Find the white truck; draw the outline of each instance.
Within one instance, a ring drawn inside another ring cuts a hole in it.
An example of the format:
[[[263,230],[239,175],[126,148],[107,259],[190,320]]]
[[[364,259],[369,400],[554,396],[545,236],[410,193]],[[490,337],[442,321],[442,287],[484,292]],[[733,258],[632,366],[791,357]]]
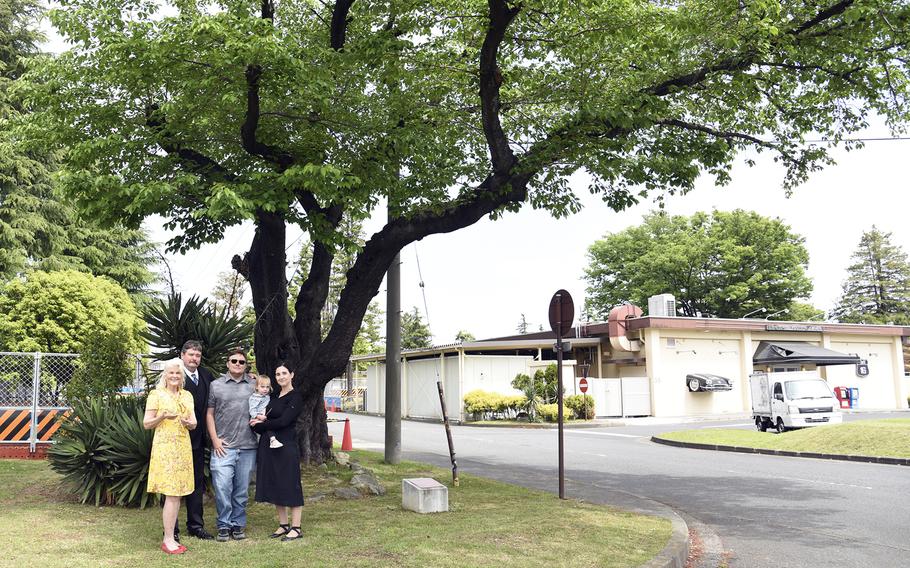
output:
[[[752,412],[756,427],[761,432],[774,428],[781,434],[789,429],[829,424],[838,424],[842,422],[842,415],[839,408],[839,403],[828,384],[815,371],[792,371],[788,372],[756,373],[750,375],[750,383],[752,399]]]

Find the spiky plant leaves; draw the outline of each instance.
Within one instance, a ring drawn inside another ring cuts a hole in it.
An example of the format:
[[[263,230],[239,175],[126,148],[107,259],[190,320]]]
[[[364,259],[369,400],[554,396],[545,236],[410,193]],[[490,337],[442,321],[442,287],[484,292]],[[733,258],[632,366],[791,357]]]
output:
[[[145,429],[142,424],[144,415],[144,399],[136,398],[120,398],[112,405],[106,429],[101,432],[100,436],[104,443],[104,451],[108,460],[113,466],[109,490],[113,504],[124,506],[138,506],[143,509],[150,499],[157,503],[157,496],[146,492],[149,464],[154,431]]]
[[[206,300],[193,296],[183,303],[181,293],[169,295],[166,299],[152,302],[145,308],[143,316],[148,325],[148,330],[143,337],[158,351],[156,358],[164,360],[179,356],[181,347],[187,340],[194,339],[202,342],[203,346],[202,366],[214,371],[224,369],[229,350],[235,346],[250,346],[253,326],[238,316],[231,316],[226,309],[220,310],[207,304]]]
[[[158,502],[157,496],[147,493],[148,469],[154,430],[144,430],[143,421],[145,398],[109,397],[75,402],[72,413],[65,418],[55,437],[55,443],[48,453],[51,468],[64,476],[64,481],[75,486],[82,503],[93,501],[95,505],[108,504],[144,507],[148,504]]]
[[[148,330],[143,333],[143,337],[158,353],[158,360],[165,360],[178,357],[182,346],[189,339],[202,340],[195,336],[195,325],[205,307],[206,301],[195,296],[191,296],[184,305],[181,293],[173,293],[164,299],[157,299],[148,303],[143,310],[143,318],[148,326]]]
[[[65,481],[75,487],[80,499],[83,503],[93,500],[96,506],[109,502],[111,472],[114,467],[105,454],[104,442],[100,436],[105,424],[107,407],[102,399],[75,401],[72,411],[63,421],[55,437],[55,443],[48,452],[48,458],[52,469],[63,476]]]

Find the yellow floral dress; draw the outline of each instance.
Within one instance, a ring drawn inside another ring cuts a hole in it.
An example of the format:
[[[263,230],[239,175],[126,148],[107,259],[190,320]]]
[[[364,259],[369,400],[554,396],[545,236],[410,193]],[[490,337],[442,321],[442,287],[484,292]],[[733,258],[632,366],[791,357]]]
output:
[[[188,430],[181,423],[179,418],[162,420],[155,428],[150,460],[147,491],[151,493],[158,493],[170,496],[183,496],[192,493],[194,489],[194,479],[192,449]],[[156,410],[156,416],[165,411],[174,412],[183,417],[189,417],[189,413],[193,412],[193,398],[189,392],[181,389],[176,396],[168,390],[156,388],[149,393],[146,405],[146,411]]]

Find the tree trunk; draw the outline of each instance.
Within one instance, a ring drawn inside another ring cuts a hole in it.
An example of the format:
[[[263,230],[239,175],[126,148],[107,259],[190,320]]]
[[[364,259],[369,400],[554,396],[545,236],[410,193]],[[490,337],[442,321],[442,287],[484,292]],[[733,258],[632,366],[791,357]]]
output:
[[[319,464],[331,457],[331,446],[329,442],[324,401],[321,390],[304,394],[303,405],[304,406],[297,423],[298,439],[301,461],[307,464]]]

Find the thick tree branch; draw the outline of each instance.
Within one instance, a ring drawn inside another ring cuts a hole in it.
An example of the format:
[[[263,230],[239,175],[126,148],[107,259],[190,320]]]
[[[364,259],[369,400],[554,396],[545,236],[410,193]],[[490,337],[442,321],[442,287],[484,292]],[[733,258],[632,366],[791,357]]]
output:
[[[322,339],[321,320],[321,312],[324,307],[328,296],[329,284],[334,256],[330,250],[321,242],[311,238],[313,249],[312,261],[306,279],[302,284],[295,302],[295,318],[293,325],[300,347],[300,356],[302,361],[311,360]],[[303,373],[297,373],[295,383],[300,384],[305,378]]]
[[[252,64],[247,66],[245,74],[247,86],[247,104],[245,120],[241,128],[241,139],[243,148],[250,154],[261,157],[277,166],[279,171],[284,171],[294,164],[294,158],[290,153],[271,145],[263,143],[257,139],[257,131],[261,115],[259,90],[262,68],[258,65]]]
[[[215,160],[195,150],[185,147],[178,141],[174,139],[167,129],[167,121],[157,104],[149,104],[145,110],[147,128],[156,134],[158,145],[169,155],[176,158],[183,169],[188,172],[199,176],[208,183],[229,182],[238,181],[235,176]]]
[[[341,51],[344,47],[346,39],[346,32],[349,21],[349,12],[355,0],[338,0],[335,4],[332,15],[330,34],[330,44],[331,48],[337,51]]]
[[[516,163],[500,121],[500,86],[502,82],[502,76],[497,63],[497,54],[509,25],[519,12],[521,7],[509,8],[505,0],[489,0],[489,23],[480,54],[480,88],[481,110],[483,129],[490,152],[493,170],[498,175],[508,174]]]
[[[337,312],[331,329],[304,372],[310,376],[327,377],[340,375],[347,363],[349,348],[359,330],[361,321],[395,254],[405,246],[432,234],[448,233],[469,226],[504,205],[521,202],[527,198],[527,185],[530,175],[489,176],[469,198],[457,200],[436,213],[426,212],[410,217],[403,217],[392,220],[366,243],[347,275],[345,286],[341,293]],[[304,386],[305,391],[321,391],[325,383],[309,383]]]
[[[854,4],[854,0],[843,0],[817,13],[813,18],[803,22],[791,22],[791,35],[799,35],[806,31],[811,29],[843,13]]]

